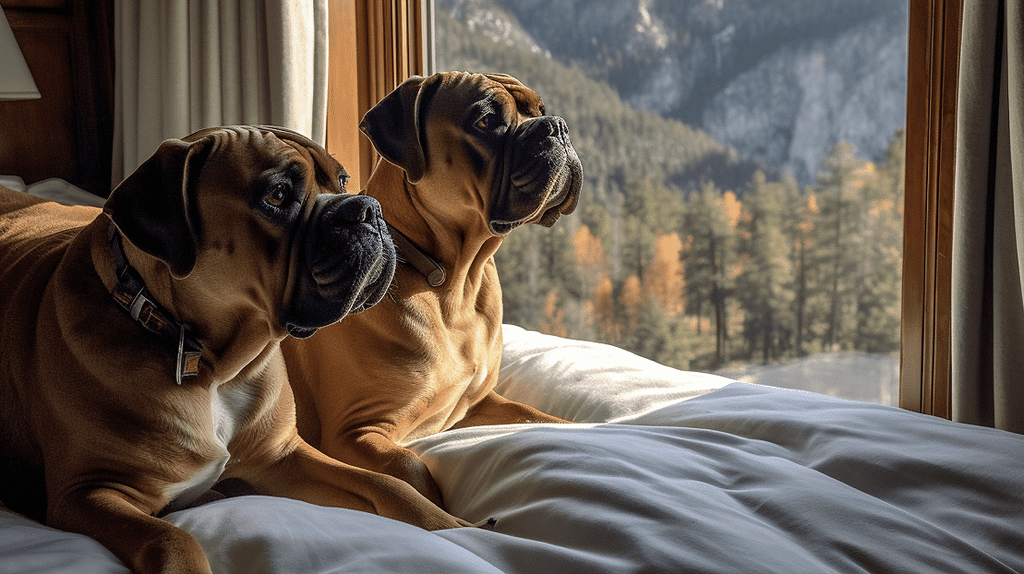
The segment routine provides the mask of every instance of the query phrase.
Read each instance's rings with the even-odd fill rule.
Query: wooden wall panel
[[[113,0],[0,0],[2,6],[41,95],[41,99],[0,102],[0,174],[21,176],[28,184],[51,177],[59,177],[101,196],[109,194],[113,123]]]

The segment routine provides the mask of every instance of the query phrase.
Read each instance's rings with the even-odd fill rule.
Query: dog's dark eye
[[[488,113],[482,117],[476,122],[475,126],[479,129],[486,132],[494,131],[504,125],[504,118],[496,113]]]
[[[265,201],[273,207],[281,207],[288,201],[290,194],[290,186],[285,183],[278,183],[273,186],[270,191],[265,197]]]
[[[344,191],[346,190],[346,187],[350,177],[346,172],[343,171],[338,174],[338,180],[341,190]]]

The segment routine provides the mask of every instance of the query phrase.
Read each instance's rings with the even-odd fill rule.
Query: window
[[[872,2],[569,2],[542,8],[530,0],[435,1],[436,57],[438,68],[509,72],[540,92],[550,111],[565,116],[584,165],[587,183],[579,215],[554,227],[516,230],[496,256],[505,294],[505,321],[550,333],[611,343],[673,367],[718,372],[734,378],[892,404],[897,402],[903,181],[903,127],[905,122],[907,6],[883,0]]]
[[[942,174],[948,180],[947,195],[951,185],[951,170],[940,168],[941,160],[952,166],[948,146],[939,154],[941,142],[950,145],[949,99],[955,99],[955,89],[942,91],[942,85],[950,85],[949,70],[956,71],[955,50],[949,51],[958,38],[959,5],[938,0],[911,0],[909,12],[910,61],[906,140],[910,142],[906,161],[906,244],[903,261],[905,272],[902,299],[902,327],[900,403],[907,408],[943,414],[941,407],[942,384],[934,385],[931,381],[949,376],[944,357],[948,357],[948,303],[943,304],[943,293],[948,300],[948,271],[941,266],[944,226],[950,209],[936,200]],[[408,74],[428,71],[432,33],[439,48],[444,45],[442,25],[428,26],[433,8],[439,20],[450,2],[393,1],[381,3],[362,0],[344,0],[332,5],[333,30],[351,30],[337,37],[332,33],[332,91],[343,93],[346,97],[330,99],[337,113],[329,118],[328,145],[355,174],[367,175],[374,159],[364,138],[357,147],[351,144],[358,117],[375,101]],[[583,240],[576,237],[582,223],[563,226],[564,220],[551,230],[538,230],[534,234],[553,248],[557,239],[566,249],[535,248],[535,257],[547,257],[549,267],[559,265],[558,256],[572,257]],[[566,328],[583,314],[544,296],[541,318],[556,319]],[[737,352],[744,322],[738,320],[735,308],[725,308],[727,320],[735,321],[728,332],[729,354],[764,354],[765,345]],[[710,297],[706,297],[705,308],[698,311],[691,304],[685,312],[697,317],[689,326],[703,334],[716,331],[715,344],[719,344]],[[694,247],[686,237],[663,234],[649,242],[663,254]],[[742,154],[722,154],[704,170],[723,174],[731,162],[742,163]],[[575,68],[570,66],[563,83],[570,86],[595,74],[578,62]],[[722,190],[741,190],[743,185],[755,182],[749,170],[743,182],[715,181],[720,198],[727,197]],[[603,288],[593,279],[577,279],[577,293],[593,293]],[[708,46],[719,50],[732,40],[724,27]],[[576,218],[600,226],[593,209],[587,214],[585,201]],[[658,122],[658,116],[652,113],[633,115],[633,122]],[[752,205],[735,191],[741,217]],[[724,49],[714,55],[716,65],[727,64],[728,53]],[[620,286],[613,285],[613,298],[620,298],[626,282],[620,278]],[[597,90],[596,98],[614,100],[614,92]],[[577,122],[569,121],[573,137],[582,130]],[[642,165],[647,149],[633,150]],[[439,68],[447,66],[443,54],[436,55]],[[671,258],[657,258],[649,251],[648,265],[656,259],[663,262]],[[655,321],[664,319],[669,313],[652,314]],[[523,269],[514,272],[529,274],[529,260]],[[879,163],[877,155],[872,162],[877,175]],[[585,308],[586,301],[580,298],[576,306]],[[767,177],[765,183],[779,183],[777,179]],[[674,126],[680,135],[693,136]],[[664,190],[653,189],[653,198]],[[586,189],[588,196],[600,190]],[[475,3],[456,3],[464,8]],[[539,89],[548,101],[552,97]],[[611,131],[611,124],[600,128]],[[690,189],[692,196],[701,189]],[[569,111],[555,110],[567,116]],[[640,307],[639,313],[651,311]],[[945,127],[945,131],[928,128]],[[652,18],[647,24],[658,24]],[[340,42],[345,48],[335,49]],[[622,220],[618,226],[628,227]]]

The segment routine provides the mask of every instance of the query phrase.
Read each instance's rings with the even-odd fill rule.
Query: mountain
[[[714,181],[725,189],[739,189],[747,184],[758,165],[740,157],[736,150],[722,144],[705,132],[677,120],[631,106],[607,83],[590,77],[581,68],[555,60],[519,26],[515,17],[489,0],[438,0],[436,21],[437,69],[510,73],[541,94],[548,113],[563,116],[569,126],[570,136],[584,166],[585,187],[591,200],[607,207],[621,203],[631,188],[645,181],[664,182],[684,191],[695,189],[704,180]]]
[[[612,87],[624,103],[697,128],[773,173],[791,173],[802,183],[814,183],[821,157],[840,139],[854,144],[860,156],[879,159],[896,129],[905,123],[907,4],[890,0],[596,0],[437,0],[438,16],[454,18],[497,45],[510,46],[560,62]]]

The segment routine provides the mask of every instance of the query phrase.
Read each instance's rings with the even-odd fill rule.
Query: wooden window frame
[[[963,0],[909,0],[905,191],[900,378],[900,407],[951,418],[951,268],[953,193],[954,188],[958,63]],[[352,177],[352,189],[360,189],[367,180],[377,159],[370,142],[358,132],[358,121],[371,106],[411,75],[424,75],[433,69],[432,0],[332,0],[330,7],[330,60],[328,97],[327,148],[344,164]]]
[[[326,147],[345,167],[351,176],[350,189],[358,190],[365,184],[377,160],[377,155],[369,142],[358,130],[359,119],[377,102],[410,76],[425,75],[432,65],[432,3],[428,0],[332,0],[329,5],[329,54]]]
[[[900,407],[951,419],[951,310],[952,242],[958,72],[963,0],[910,0],[909,9],[904,234],[902,294],[900,385]]]

